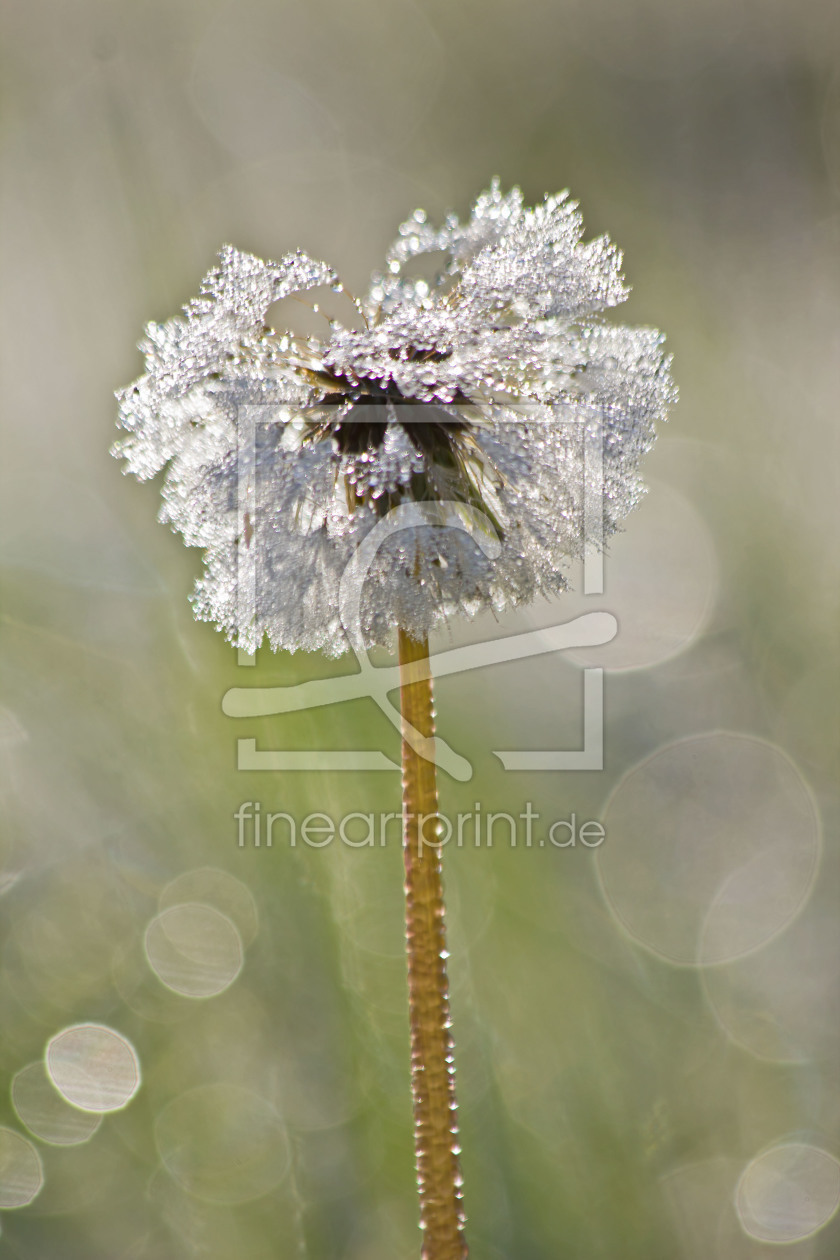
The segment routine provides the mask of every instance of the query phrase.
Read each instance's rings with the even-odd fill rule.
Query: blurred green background
[[[581,202],[589,235],[608,231],[623,248],[633,293],[619,317],[666,330],[682,398],[646,467],[653,490],[606,557],[606,592],[456,628],[440,650],[608,608],[620,618],[616,643],[440,680],[439,730],[476,770],[469,784],[441,778],[443,810],[539,811],[542,821],[603,819],[601,848],[466,844],[445,854],[469,1237],[476,1260],[829,1258],[840,1251],[837,872],[837,265],[840,114],[837,7],[828,0],[559,0],[355,3],[13,1],[4,8],[0,107],[3,361],[2,569],[0,1126],[0,1255],[35,1258],[390,1260],[416,1255],[399,845],[239,848],[233,812],[246,800],[295,815],[398,809],[399,775],[237,772],[236,738],[256,738],[258,749],[377,748],[397,757],[396,733],[368,699],[253,723],[222,716],[225,690],[348,673],[352,664],[262,653],[248,670],[211,627],[193,622],[187,598],[201,559],[155,522],[158,488],[126,481],[111,458],[116,389],[139,374],[142,323],[177,313],[226,241],[269,258],[299,247],[331,262],[358,291],[410,210],[464,212],[495,173],[534,200],[566,186]],[[504,773],[494,750],[580,747],[582,666],[606,668],[605,764],[602,772]],[[52,1040],[79,1023],[114,1030],[103,1049],[95,1031]]]

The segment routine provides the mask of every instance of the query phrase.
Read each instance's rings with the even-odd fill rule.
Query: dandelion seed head
[[[325,286],[343,291],[334,270],[298,251],[271,263],[226,246],[183,315],[145,329],[146,374],[118,395],[122,437],[113,450],[140,480],[164,471],[161,518],[206,554],[194,597],[195,614],[218,625],[238,647],[253,652],[266,638],[272,647],[340,653],[350,645],[339,607],[341,577],[367,535],[400,504],[444,504],[462,518],[459,529],[421,520],[384,534],[367,570],[360,602],[360,639],[367,645],[385,642],[397,624],[418,639],[454,616],[510,607],[564,590],[568,566],[594,538],[608,537],[645,491],[637,467],[675,395],[659,332],[606,322],[603,313],[626,298],[620,252],[606,236],[585,243],[579,206],[564,193],[526,209],[518,188],[504,194],[495,180],[463,224],[451,213],[438,228],[418,209],[406,221],[357,308],[360,328],[330,320],[323,340],[268,327],[267,310],[280,299]],[[435,279],[411,275],[414,261],[432,253],[444,259]],[[585,479],[587,441],[602,449],[598,486]],[[585,502],[600,494],[599,528],[587,537]],[[249,573],[249,598],[243,602],[243,572]]]

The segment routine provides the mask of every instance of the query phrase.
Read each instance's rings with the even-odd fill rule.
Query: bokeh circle
[[[757,1156],[744,1169],[735,1192],[736,1210],[744,1232],[758,1241],[779,1244],[792,1243],[807,1238],[825,1226],[835,1214],[840,1204],[840,1161],[828,1152],[807,1143],[791,1142],[777,1145]]]
[[[716,965],[742,957],[773,939],[795,916],[808,897],[817,869],[821,844],[819,820],[810,790],[789,758],[776,747],[752,736],[716,731],[670,743],[627,772],[611,794],[602,817],[607,837],[595,856],[602,891],[615,918],[633,939],[667,960],[683,965]]]
[[[48,1044],[45,1057],[46,1069],[52,1083],[66,1101],[76,1107],[99,1114],[120,1110],[128,1104],[139,1089],[141,1081],[140,1065],[136,1052],[128,1039],[118,1032],[104,1025],[88,1023],[72,1026],[55,1035]]]

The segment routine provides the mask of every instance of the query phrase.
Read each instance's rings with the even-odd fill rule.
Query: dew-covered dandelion
[[[302,337],[267,326],[269,308],[282,299],[342,284],[332,268],[297,251],[270,263],[226,246],[183,316],[147,328],[145,376],[119,394],[122,438],[113,449],[141,480],[165,470],[161,517],[206,555],[194,599],[196,617],[215,623],[239,649],[318,650],[330,655],[387,643],[397,629],[402,676],[404,841],[416,1155],[426,1260],[453,1260],[465,1253],[446,974],[439,845],[418,833],[416,819],[437,812],[428,634],[457,615],[509,608],[564,590],[569,561],[610,536],[644,493],[637,468],[675,394],[658,331],[608,323],[603,313],[627,297],[619,252],[606,236],[585,243],[579,207],[564,193],[525,209],[519,189],[503,194],[495,181],[463,225],[452,214],[438,229],[418,210],[409,218],[347,325],[331,320],[324,337]],[[351,623],[342,584],[364,551],[366,555]],[[434,279],[415,274],[427,254],[443,259]],[[586,463],[587,442],[599,444],[597,486]],[[242,573],[250,573],[248,599],[242,599]]]
[[[443,501],[478,509],[500,540],[493,559],[465,531],[430,528],[410,538],[397,533],[380,547],[363,595],[361,627],[366,644],[387,642],[396,623],[417,639],[458,613],[509,607],[562,590],[569,559],[582,551],[583,462],[580,443],[570,442],[570,425],[596,425],[604,431],[603,535],[608,536],[641,495],[637,465],[672,394],[658,332],[603,323],[602,312],[626,298],[618,250],[604,237],[584,244],[578,207],[563,194],[527,210],[517,189],[503,196],[496,184],[477,203],[465,226],[452,217],[438,230],[418,211],[406,222],[359,308],[357,328],[333,325],[325,339],[295,337],[266,327],[268,307],[285,297],[340,282],[334,270],[297,252],[270,264],[226,246],[184,316],[147,328],[145,376],[120,394],[120,425],[128,432],[115,449],[136,476],[147,479],[167,467],[161,516],[207,556],[194,601],[196,616],[217,623],[237,646],[252,652],[266,637],[273,648],[341,653],[349,646],[339,615],[338,589],[343,572],[365,534],[397,503]],[[253,505],[244,529],[238,513],[242,412],[249,404],[259,406]],[[255,597],[244,622],[236,584],[240,543],[259,547]],[[420,255],[440,252],[446,259],[437,282],[406,277],[406,266]]]

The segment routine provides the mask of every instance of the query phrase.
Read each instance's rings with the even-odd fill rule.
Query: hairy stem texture
[[[417,642],[400,629],[399,648],[403,734],[402,751],[407,958],[411,1041],[411,1066],[416,1163],[423,1235],[423,1260],[461,1260],[468,1255],[463,1233],[462,1180],[460,1171],[453,1056],[446,961],[444,908],[440,848],[436,829],[438,804],[434,750],[434,708],[427,640]]]

